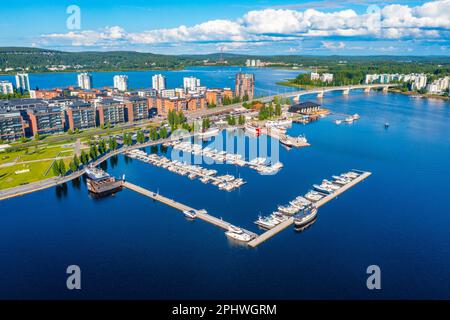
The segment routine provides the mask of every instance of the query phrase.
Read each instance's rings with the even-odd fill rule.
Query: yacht
[[[294,223],[296,227],[302,227],[308,224],[313,220],[315,219],[317,215],[317,211],[318,211],[316,207],[312,207],[300,214],[295,216],[294,219]]]
[[[246,124],[244,128],[245,128],[245,131],[250,133],[251,134],[259,136],[261,133],[261,128],[252,126],[253,125],[247,124]]]
[[[352,116],[350,116],[346,118],[345,119],[344,121],[348,123],[353,123],[354,120]]]
[[[206,137],[210,137],[217,136],[219,134],[220,130],[217,128],[211,128],[207,130],[208,131],[198,133],[198,136],[205,138]]]
[[[354,120],[359,120],[360,119],[360,115],[356,113],[352,116]]]
[[[230,231],[228,231],[224,233],[226,236],[232,239],[243,242],[248,242],[252,240],[252,236],[247,233],[243,232],[238,233]]]
[[[317,192],[315,191],[312,191],[308,192],[305,196],[306,200],[307,199],[315,202],[318,201],[323,198],[323,196]]]
[[[261,216],[257,218],[259,219],[255,221],[255,225],[256,224],[261,227],[266,229],[270,229],[274,227],[279,223],[278,221],[276,222],[272,219],[268,217],[261,217]]]
[[[335,120],[335,124],[340,125],[342,122],[342,120]]]
[[[334,192],[333,190],[326,185],[323,184],[319,185],[315,184],[314,183],[313,188],[316,190],[322,193],[326,194],[330,194]]]
[[[292,215],[298,212],[300,210],[296,207],[286,206],[278,206],[278,210],[283,213],[290,215]]]

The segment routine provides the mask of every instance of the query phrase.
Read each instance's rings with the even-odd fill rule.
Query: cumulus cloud
[[[215,42],[242,43],[296,40],[311,37],[319,38],[336,37],[350,38],[359,36],[379,39],[432,38],[437,39],[447,37],[450,33],[450,0],[431,1],[416,7],[396,4],[388,5],[382,8],[372,7],[365,13],[359,14],[353,10],[341,10],[333,12],[324,12],[313,9],[302,11],[287,9],[267,9],[250,11],[237,20],[229,20],[221,19],[208,21],[192,26],[181,25],[175,28],[156,29],[139,32],[128,32],[119,26],[107,27],[100,30],[89,30],[59,34],[49,34],[41,36],[41,40],[47,43],[62,42],[75,46],[100,46],[105,47],[118,46],[125,44],[155,45],[173,43],[192,43]],[[346,47],[342,41],[338,43],[323,41],[321,46],[328,49],[340,49]]]

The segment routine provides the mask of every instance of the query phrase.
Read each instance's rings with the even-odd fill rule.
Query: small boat
[[[352,116],[354,120],[359,120],[360,119],[360,115],[356,113]]]
[[[352,116],[350,116],[344,119],[346,120],[343,120],[347,123],[353,123],[354,119]]]
[[[224,233],[226,236],[232,239],[243,242],[248,242],[252,240],[252,236],[247,233],[244,232],[238,233],[230,231],[228,231]]]
[[[196,211],[192,209],[183,211],[184,216],[190,219],[195,219],[196,217]]]
[[[335,124],[338,125],[340,125],[342,122],[342,120],[335,120]]]
[[[389,123],[385,123],[385,126],[384,124],[385,129],[389,128],[390,124]]]
[[[315,191],[312,191],[308,192],[305,196],[306,200],[307,199],[315,202],[318,201],[323,198],[323,196],[317,192]]]
[[[261,227],[266,229],[270,229],[276,226],[279,222],[277,220],[276,222],[270,218],[268,217],[261,217],[261,216],[257,218],[259,219],[255,221],[255,225],[256,224]]]

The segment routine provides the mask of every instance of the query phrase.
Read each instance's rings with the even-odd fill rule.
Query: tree
[[[95,145],[93,143],[90,148],[90,150],[89,154],[92,160],[96,159],[98,155],[97,149]]]
[[[150,140],[152,140],[153,141],[158,139],[158,133],[156,129],[155,128],[151,128],[150,131],[149,136]]]
[[[115,137],[110,137],[108,142],[110,151],[118,149],[117,148],[117,141]]]
[[[59,159],[59,164],[58,164],[60,175],[63,176],[67,173],[67,170],[64,162],[62,158],[60,161]]]
[[[72,160],[69,165],[70,170],[73,172],[77,171],[78,167],[74,162],[73,160]]]
[[[80,160],[76,154],[75,154],[72,161],[73,161],[73,163],[76,167],[77,169],[80,165]]]
[[[69,128],[67,131],[67,134],[72,135],[73,133],[72,129]]]
[[[280,103],[276,104],[275,111],[275,115],[277,116],[281,116],[282,114],[282,108],[280,104],[278,104]]]
[[[40,136],[39,133],[37,133],[34,135],[34,139],[37,141],[40,140]]]
[[[89,162],[89,157],[87,153],[83,150],[82,151],[80,157],[80,159],[84,166],[85,165]]]
[[[244,115],[240,115],[238,121],[239,125],[243,125],[245,124],[246,120]]]
[[[55,176],[59,176],[60,175],[60,171],[58,162],[56,161],[55,160],[52,167],[52,171]]]
[[[164,127],[163,127],[159,130],[159,134],[162,139],[164,139],[168,137],[168,133],[166,128]]]

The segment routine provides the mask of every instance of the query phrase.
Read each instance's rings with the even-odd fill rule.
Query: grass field
[[[22,184],[34,182],[53,177],[53,173],[50,169],[46,176],[45,173],[52,163],[52,160],[44,160],[59,157],[72,157],[74,153],[73,148],[68,148],[68,146],[63,144],[52,144],[40,146],[29,147],[22,150],[10,152],[4,152],[0,153],[0,165],[4,165],[10,163],[16,163],[30,161],[37,161],[37,162],[18,164],[14,164],[0,168],[0,190],[18,186]],[[72,158],[68,158],[64,160],[67,169]]]

